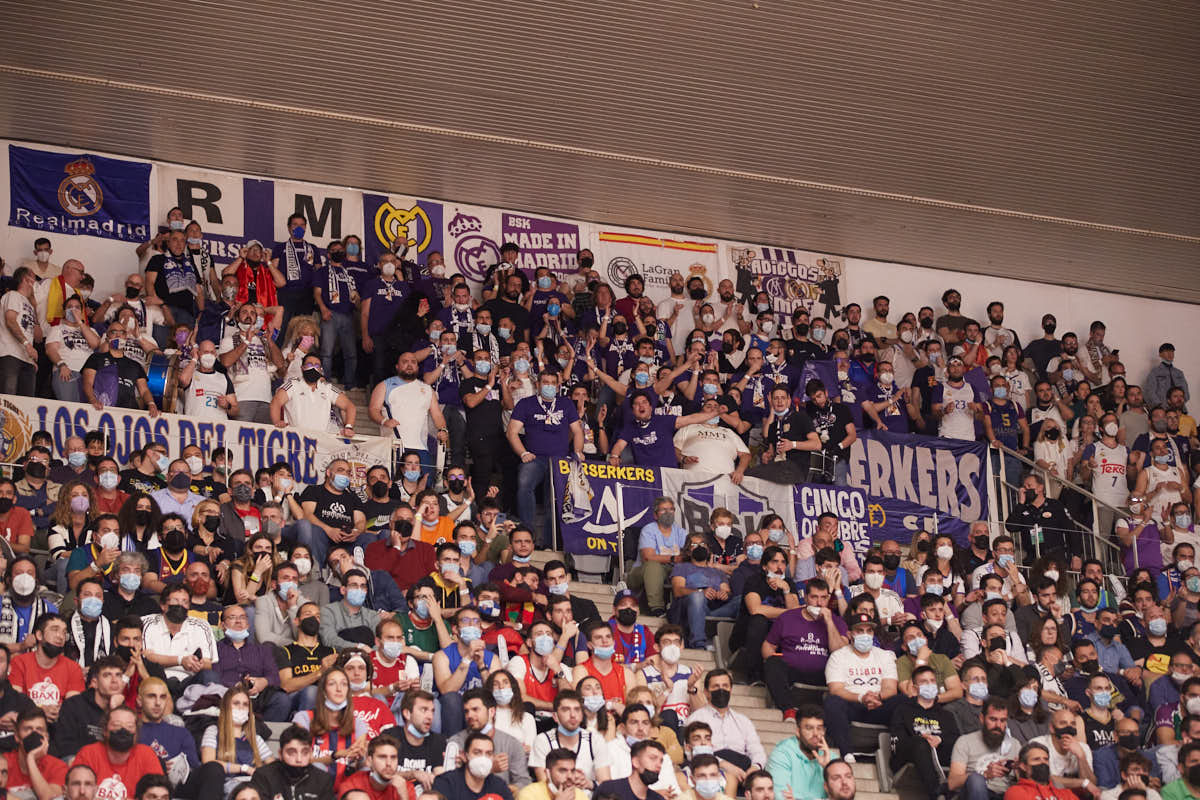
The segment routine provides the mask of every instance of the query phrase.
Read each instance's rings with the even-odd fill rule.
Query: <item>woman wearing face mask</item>
[[[425,490],[428,478],[422,471],[419,453],[408,452],[403,455],[400,469],[393,486],[398,501],[412,505],[417,494]]]
[[[1070,699],[1067,694],[1062,678],[1070,666],[1070,656],[1059,626],[1050,616],[1036,621],[1031,629],[1031,644],[1028,648],[1033,659],[1031,663],[1038,672],[1042,701],[1051,712],[1063,708],[1069,708],[1077,713],[1081,710],[1080,704]]]
[[[916,576],[924,573],[924,568],[930,557],[932,538],[927,531],[919,531],[912,537],[906,557],[901,563],[902,568],[906,569],[910,574]]]
[[[369,728],[365,722],[356,718],[352,704],[348,677],[341,668],[331,667],[318,681],[314,710],[297,712],[292,721],[309,729],[313,735],[312,763],[334,774],[336,784],[344,775],[354,771],[365,754],[368,741]]]
[[[1070,462],[1076,451],[1075,445],[1065,434],[1056,421],[1048,417],[1042,423],[1035,441],[1033,451],[1033,458],[1039,468],[1043,471],[1046,478],[1045,492],[1047,497],[1058,498],[1062,488],[1060,480],[1068,477]]]
[[[1041,682],[1035,678],[1031,678],[1023,684],[1010,696],[1008,731],[1023,745],[1036,736],[1046,736],[1049,732],[1049,715],[1041,701]]]
[[[286,367],[284,380],[302,381],[302,362],[307,353],[320,353],[320,330],[309,316],[298,316],[291,319],[284,337],[284,344],[281,351]]]
[[[538,731],[532,715],[526,711],[520,685],[509,673],[503,670],[497,670],[490,673],[484,684],[484,689],[490,693],[496,704],[494,723],[495,728],[516,738],[523,746],[527,755],[531,750]]]
[[[216,577],[218,585],[222,590],[229,588],[230,568],[238,556],[233,540],[222,531],[220,506],[215,500],[204,500],[193,510],[188,546],[191,551],[208,562]]]
[[[1166,439],[1153,439],[1150,447],[1150,457],[1143,469],[1139,471],[1133,493],[1145,499],[1150,508],[1150,515],[1156,522],[1161,520],[1165,525],[1170,523],[1170,507],[1183,501],[1183,493],[1189,485],[1188,472],[1185,466],[1170,463],[1171,457]]]
[[[248,541],[243,557],[231,566],[231,578],[233,599],[238,605],[252,606],[256,599],[268,592],[276,561],[274,542],[264,534],[257,534]]]
[[[157,503],[150,495],[140,492],[132,492],[118,513],[121,531],[125,532],[125,549],[132,549],[145,553],[159,525],[162,515]]]
[[[1032,395],[1032,382],[1028,374],[1021,366],[1021,350],[1014,345],[1008,345],[1004,350],[1001,357],[1001,374],[1009,381],[1010,398],[1014,400],[1025,409],[1029,408],[1029,402]]]
[[[92,519],[97,513],[94,509],[94,496],[90,486],[82,481],[72,481],[62,485],[51,519],[52,525],[48,535],[49,558],[52,565],[63,559],[65,568],[65,561],[74,549],[87,542],[92,528]],[[60,591],[66,591],[65,583],[59,585]]]
[[[617,725],[617,716],[609,706],[604,697],[602,685],[598,679],[592,676],[588,676],[581,679],[576,685],[576,689],[581,696],[583,702],[584,720],[583,728],[593,733],[599,733],[606,741],[611,740],[618,734]]]
[[[199,794],[200,797],[215,797],[225,795],[252,774],[256,768],[274,760],[269,747],[258,731],[257,721],[252,710],[252,701],[244,688],[236,687],[227,692],[222,698],[217,723],[206,728],[201,741],[200,752],[202,764],[216,763],[220,768],[219,775],[223,775],[223,787],[219,789],[220,795]],[[212,790],[205,782],[203,788]]]
[[[962,566],[962,557],[951,536],[943,534],[934,537],[930,555],[924,568],[920,570],[918,579],[923,581],[925,573],[932,570],[942,577],[943,597],[957,607],[962,607],[964,594],[964,581],[965,571]]]
[[[320,579],[319,570],[314,568],[311,551],[307,545],[297,544],[292,547],[289,558],[296,567],[299,574],[300,585],[299,590],[306,601],[324,605],[329,602],[329,593],[328,586]]]
[[[800,606],[795,585],[789,576],[787,555],[781,547],[772,544],[764,550],[761,560],[759,574],[751,577],[745,584],[739,620],[745,623],[736,625],[730,642],[731,649],[741,648],[732,668],[745,675],[750,682],[762,679],[762,645],[773,621],[786,611]]]

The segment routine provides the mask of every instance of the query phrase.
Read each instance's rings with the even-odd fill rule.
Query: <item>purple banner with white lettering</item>
[[[521,248],[517,264],[531,277],[537,267],[547,266],[559,278],[577,271],[577,254],[580,248],[579,224],[505,211],[502,215],[502,242],[514,242]]]
[[[867,492],[880,511],[872,510],[872,528],[880,527],[891,537],[907,543],[918,530],[947,533],[966,546],[970,523],[988,517],[987,464],[986,445],[978,442],[869,430],[860,432],[850,451],[848,483]]]

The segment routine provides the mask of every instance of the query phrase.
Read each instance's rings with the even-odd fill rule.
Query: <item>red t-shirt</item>
[[[436,555],[434,547],[423,541],[415,540],[406,551],[402,554],[386,539],[373,542],[366,547],[364,555],[365,564],[369,569],[386,571],[393,577],[402,593],[406,592],[408,588],[427,576],[436,569]]]
[[[33,537],[34,527],[28,510],[20,506],[14,506],[9,512],[5,520],[0,523],[0,533],[10,545],[15,544],[22,536]]]
[[[4,754],[8,765],[8,773],[7,788],[10,793],[19,790],[33,790],[28,774],[23,771],[24,759],[19,757],[15,750]],[[47,754],[37,761],[37,765],[43,776],[49,784],[65,787],[67,766],[63,761]]]
[[[150,746],[142,744],[135,744],[126,761],[120,765],[113,765],[109,759],[106,745],[101,742],[95,742],[80,749],[73,765],[84,764],[90,767],[96,775],[97,785],[95,800],[127,800],[134,797],[135,786],[141,776],[147,774],[164,774],[160,762]]]
[[[121,508],[129,497],[125,492],[115,489],[113,499],[105,499],[100,492],[95,493],[96,503],[96,512],[106,514],[118,514]]]
[[[368,739],[372,739],[379,735],[384,729],[395,726],[397,722],[388,705],[377,698],[369,695],[352,697],[355,718],[369,727]]]
[[[60,654],[52,667],[46,671],[37,663],[35,651],[30,651],[13,657],[9,674],[9,679],[14,689],[29,696],[38,707],[59,706],[70,694],[83,692],[85,688],[83,673],[78,663]]]
[[[413,786],[411,782],[405,781],[405,791],[403,795],[390,783],[378,791],[372,786],[369,771],[362,770],[345,778],[338,789],[339,793],[343,794],[351,790],[360,790],[366,792],[372,800],[408,800],[413,797]]]
[[[377,652],[372,652],[373,672],[373,683],[377,686],[388,686],[408,676],[404,672],[406,657],[397,658],[391,666],[385,666],[380,662]],[[395,699],[395,693],[391,693],[384,698],[389,705]]]

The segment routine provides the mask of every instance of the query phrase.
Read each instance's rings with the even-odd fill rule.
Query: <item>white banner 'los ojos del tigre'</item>
[[[179,458],[184,446],[197,445],[207,454],[218,448],[228,449],[231,467],[255,471],[284,460],[290,465],[297,482],[308,484],[322,481],[326,465],[334,458],[346,459],[351,465],[353,486],[365,484],[366,471],[376,464],[390,465],[391,441],[382,437],[357,437],[352,441],[327,433],[233,421],[196,420],[186,416],[164,413],[153,419],[147,412],[111,407],[99,411],[90,405],[9,395],[0,396],[0,463],[14,463],[28,451],[33,433],[42,429],[51,433],[55,453],[65,452],[66,438],[99,429],[107,436],[107,452],[123,467],[128,465],[129,454],[156,440],[166,445],[170,459]]]

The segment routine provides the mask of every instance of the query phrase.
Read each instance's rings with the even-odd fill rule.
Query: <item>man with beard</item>
[[[856,793],[856,787],[853,769],[850,763],[843,759],[835,759],[824,768],[824,793],[828,800],[854,800]]]
[[[1101,791],[1092,768],[1092,753],[1085,741],[1078,736],[1076,716],[1068,708],[1053,712],[1050,722],[1051,733],[1030,740],[1030,744],[1040,744],[1047,748],[1049,770],[1055,786],[1074,792],[1079,797],[1090,797],[1098,799]]]
[[[1053,785],[1051,779],[1050,755],[1047,747],[1043,744],[1032,741],[1020,749],[1017,768],[1018,782],[1006,791],[1003,800],[1077,800],[1076,792]]]
[[[887,319],[890,307],[890,299],[882,294],[873,299],[872,303],[874,315],[863,326],[864,331],[878,342],[880,346],[886,346],[897,339],[897,328],[895,324],[889,323]]]
[[[966,368],[962,358],[953,355],[947,362],[947,377],[945,382],[933,388],[931,400],[931,411],[934,417],[940,418],[939,437],[971,441],[975,439],[975,418],[983,413],[983,396],[974,386],[964,380]]]
[[[520,302],[526,279],[517,271],[507,274],[497,296],[485,303],[482,308],[489,311],[493,320],[498,321],[506,317],[512,320],[515,326],[512,335],[514,341],[526,341],[530,322],[529,312]]]
[[[684,276],[678,271],[674,271],[668,280],[670,292],[670,296],[659,302],[656,308],[656,314],[658,319],[667,323],[672,331],[672,342],[675,353],[682,353],[686,346],[688,332],[688,325],[677,325],[678,317],[688,303],[685,294],[685,283]]]
[[[947,289],[943,294],[941,300],[948,312],[936,319],[935,329],[944,342],[950,345],[961,343],[964,338],[967,324],[977,321],[963,315],[960,311],[962,298],[960,292],[954,289]]]
[[[1045,314],[1042,319],[1043,336],[1027,344],[1022,353],[1022,359],[1027,367],[1031,364],[1039,379],[1046,379],[1047,369],[1052,359],[1058,357],[1062,351],[1062,345],[1054,336],[1056,328],[1056,318],[1051,314]]]
[[[419,457],[423,474],[434,470],[435,460],[427,448],[430,419],[435,426],[438,441],[445,445],[449,440],[448,428],[435,390],[421,379],[416,353],[407,352],[400,355],[396,363],[397,375],[377,385],[371,395],[368,410],[370,418],[380,426],[382,435],[384,430],[391,430],[396,438],[405,444],[406,452],[415,452]],[[428,409],[428,414],[418,413],[420,409]]]
[[[354,404],[345,393],[326,380],[321,356],[310,353],[304,356],[302,363],[302,381],[291,380],[285,381],[274,394],[270,404],[270,415],[272,423],[278,428],[295,427],[340,434],[347,438],[353,437],[357,410]],[[341,418],[340,427],[335,420]]]
[[[184,231],[172,231],[167,237],[166,250],[150,259],[145,269],[145,282],[148,303],[161,302],[176,324],[193,327],[197,314],[205,308],[205,293],[200,286],[196,270],[186,252],[187,237]]]
[[[947,785],[950,792],[959,792],[962,800],[1000,800],[1013,781],[1013,760],[1018,752],[1019,744],[1008,732],[1008,699],[992,696],[984,702],[981,713],[982,728],[978,731],[959,737],[953,748]]]
[[[46,613],[38,617],[33,627],[35,645],[33,650],[13,656],[9,678],[14,691],[28,695],[35,704],[44,711],[51,722],[57,721],[62,704],[67,699],[82,692],[85,688],[82,671],[78,664],[62,653],[67,639],[67,624],[63,617],[55,613]]]
[[[717,292],[719,301],[712,304],[720,322],[719,331],[735,330],[744,335],[749,333],[751,328],[750,322],[745,319],[743,303],[736,300],[734,283],[730,280],[725,278],[717,285]]]
[[[850,447],[857,437],[853,417],[845,404],[831,400],[824,384],[819,379],[812,379],[805,385],[805,392],[809,398],[804,410],[812,421],[822,445],[820,452],[824,458],[813,457],[810,472],[818,471],[839,485],[844,485],[848,474],[848,458]]]
[[[795,712],[796,736],[782,741],[772,751],[766,767],[775,786],[780,787],[781,793],[790,791],[791,796],[798,800],[824,797],[824,769],[833,761],[833,752],[826,741],[823,709],[815,705],[804,705]]]
[[[1053,419],[1058,425],[1060,430],[1067,430],[1067,425],[1075,416],[1074,411],[1070,408],[1069,397],[1064,398],[1056,394],[1050,381],[1043,379],[1036,382],[1034,388],[1035,401],[1026,412],[1026,417],[1030,432],[1030,440],[1038,438],[1042,422],[1046,419]]]
[[[1061,556],[1066,552],[1073,553],[1072,561],[1077,562],[1082,551],[1082,536],[1066,508],[1060,500],[1046,496],[1045,478],[1036,473],[1028,473],[1022,480],[1017,503],[1013,506],[1005,525],[1014,538],[1020,537],[1026,563],[1031,564],[1035,556],[1034,537],[1041,537],[1040,550],[1043,556],[1056,551]],[[1070,569],[1075,569],[1077,564],[1073,563]]]
[[[627,416],[625,423],[609,453],[609,463],[615,466],[620,463],[621,454],[627,447],[631,449],[634,464],[645,466],[676,467],[678,463],[673,441],[676,431],[688,425],[702,423],[709,418],[702,412],[684,416],[654,413],[654,396],[650,390],[638,389],[632,395],[630,406],[633,413]]]
[[[997,357],[1002,357],[1004,349],[1011,345],[1021,349],[1019,337],[1014,330],[1003,326],[1005,309],[1003,303],[999,301],[992,301],[987,308],[989,323],[983,331],[983,343],[989,355]]]
[[[259,307],[245,303],[236,312],[237,325],[227,328],[218,348],[218,357],[233,383],[239,406],[238,421],[266,424],[272,422],[270,410],[272,396],[268,366],[272,364],[280,375],[286,370],[282,354],[263,322]]]

